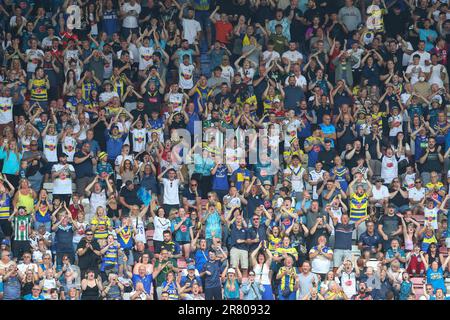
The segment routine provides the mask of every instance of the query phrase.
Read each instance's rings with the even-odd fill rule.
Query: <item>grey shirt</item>
[[[361,15],[361,13],[359,9],[353,6],[349,7],[342,7],[339,11],[338,15],[339,19],[347,28],[349,32],[353,31],[357,29],[358,24],[362,22]]]
[[[310,291],[313,287],[313,282],[315,282],[317,286],[319,282],[319,279],[317,275],[311,272],[307,273],[309,274],[300,273],[299,276],[299,299],[301,299],[305,296],[310,293]]]

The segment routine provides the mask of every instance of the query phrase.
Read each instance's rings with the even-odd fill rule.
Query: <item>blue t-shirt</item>
[[[144,276],[143,278],[141,277],[137,274],[133,274],[132,278],[133,286],[136,287],[136,285],[139,281],[140,282],[143,284],[144,290],[145,290],[148,295],[149,293],[150,295],[152,286],[153,278],[151,274]]]
[[[226,165],[222,164],[217,168],[216,172],[213,177],[213,184],[212,186],[213,190],[219,190],[224,191],[229,189],[229,185],[227,176],[228,174],[228,170]]]
[[[40,295],[37,297],[33,297],[32,294],[28,294],[24,296],[23,299],[24,300],[45,300],[44,296]]]
[[[431,267],[427,270],[426,276],[427,274],[427,283],[432,285],[434,290],[441,289],[443,290],[444,294],[446,294],[446,289],[444,277],[444,273],[441,266],[436,270],[438,271],[433,271]]]

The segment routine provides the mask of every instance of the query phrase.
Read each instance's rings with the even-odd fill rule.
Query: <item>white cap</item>
[[[233,268],[229,268],[227,271],[227,273],[231,273],[235,274],[235,269]]]

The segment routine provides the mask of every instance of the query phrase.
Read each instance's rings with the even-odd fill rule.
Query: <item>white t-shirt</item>
[[[155,230],[154,229],[154,233],[153,240],[159,241],[163,241],[163,232],[166,230],[170,230],[171,224],[170,220],[165,218],[161,218],[157,216],[155,216],[153,221]]]
[[[282,58],[285,58],[289,60],[293,63],[296,63],[298,59],[299,59],[303,60],[303,56],[300,52],[296,50],[292,51],[288,50],[282,54]]]
[[[303,192],[304,189],[303,176],[305,172],[305,169],[299,165],[297,168],[296,168],[291,165],[289,165],[284,171],[285,174],[289,174],[290,176],[290,180],[292,184],[292,190],[296,192]]]
[[[5,124],[9,123],[14,120],[13,119],[13,104],[12,97],[0,97],[0,124]]]
[[[136,231],[135,239],[136,241],[140,241],[144,243],[146,243],[145,225],[141,217],[131,217],[133,226]]]
[[[183,34],[183,38],[187,40],[190,45],[194,43],[197,36],[197,33],[202,31],[202,29],[200,23],[194,19],[187,19],[183,18],[182,20]]]
[[[377,200],[381,200],[389,197],[389,191],[387,187],[383,185],[382,185],[380,189],[378,189],[374,186],[372,186],[372,194],[374,199]]]
[[[154,51],[153,47],[148,47],[143,46],[139,47],[139,70],[145,70],[148,66],[152,66],[153,64],[152,56],[154,52]]]
[[[302,75],[298,76],[295,76],[296,80],[296,84],[294,84],[298,87],[302,87],[307,86],[307,82],[306,78]],[[285,81],[285,84],[286,86],[289,85],[289,77],[287,77]]]
[[[145,128],[139,129],[136,128],[131,131],[133,139],[133,152],[137,152],[137,153],[141,152],[145,150],[146,142],[146,134],[147,130]]]
[[[340,279],[341,285],[344,292],[348,297],[350,297],[356,294],[356,277],[355,272],[351,272],[349,275],[347,272],[343,272]]]
[[[266,68],[269,68],[271,61],[275,60],[280,58],[280,54],[278,52],[274,51],[271,52],[267,50],[263,52],[263,60],[266,61]]]
[[[438,229],[438,216],[439,208],[436,207],[432,209],[426,208],[425,206],[424,211],[425,222],[429,222],[431,223],[431,227],[436,230]]]
[[[120,166],[120,165],[122,161],[123,156],[121,154],[117,156],[115,162],[115,166]],[[133,164],[134,158],[133,160],[133,155],[130,154],[125,156],[125,160],[130,160]],[[120,174],[116,172],[116,177],[117,179],[121,179],[121,178]]]
[[[108,92],[105,91],[100,94],[99,99],[100,102],[106,102],[115,97],[119,97],[118,93],[114,91]]]
[[[170,180],[166,178],[163,178],[164,194],[163,203],[169,205],[178,205],[180,204],[179,197],[179,179]]]
[[[426,189],[423,187],[422,187],[419,189],[418,189],[414,187],[414,188],[409,189],[408,193],[408,197],[413,200],[416,201],[420,201],[424,198],[426,193]]]
[[[413,63],[413,59],[414,55],[418,55],[420,56],[420,60],[419,64],[422,66],[425,66],[425,61],[427,60],[431,62],[431,54],[426,51],[422,52],[416,51],[411,54],[409,65]]]
[[[179,84],[180,88],[185,89],[190,89],[194,86],[193,79],[193,73],[195,69],[194,65],[191,64],[186,66],[183,62],[179,67]]]
[[[312,272],[314,273],[325,274],[330,271],[332,260],[327,259],[324,255],[318,254],[311,262],[312,268]],[[315,253],[316,251],[313,247],[310,251],[310,253]],[[333,253],[332,249],[328,248],[328,251],[325,253]]]
[[[39,62],[40,61],[42,60],[44,56],[44,52],[42,50],[38,49],[27,49],[25,52],[28,58],[27,65],[27,72],[35,72]]]
[[[227,79],[228,79],[230,83],[231,83],[234,76],[234,71],[233,67],[229,65],[227,66],[221,66],[223,65],[219,66],[222,68],[222,75],[221,73],[222,78]]]
[[[403,122],[403,118],[402,114],[397,114],[399,115],[393,115],[389,117],[388,122],[393,124],[392,127],[391,129],[390,127],[389,136],[392,137],[396,137],[399,132],[403,132],[402,124]]]
[[[58,160],[57,153],[57,149],[58,139],[57,135],[48,135],[48,134],[44,137],[43,142],[43,146],[44,150],[43,151],[46,158],[49,162],[57,162]]]
[[[381,160],[382,164],[381,165],[381,176],[387,184],[391,183],[394,178],[398,176],[398,161],[395,155],[391,157],[383,156]]]
[[[137,15],[126,16],[123,21],[123,27],[128,28],[137,28],[138,26],[138,21],[137,17],[140,13],[141,12],[141,8],[140,4],[136,2],[133,6],[128,2],[123,4],[122,9],[126,14],[131,13],[134,11]]]
[[[53,184],[53,194],[72,194],[72,179],[70,175],[70,172],[75,172],[74,167],[70,164],[63,165],[59,163],[56,164],[52,166],[52,172],[56,172],[62,170],[64,171],[58,176],[60,177],[55,178]],[[62,169],[66,166],[67,166],[64,170]]]
[[[309,174],[310,180],[314,182],[316,182],[323,178],[323,176],[326,171],[322,170],[319,172],[315,171],[317,170],[312,170]],[[313,200],[318,200],[319,197],[317,193],[317,185],[315,185],[311,188],[313,189],[313,194],[312,196]]]
[[[411,79],[410,80],[412,85],[413,85],[419,81],[419,73],[425,71],[423,66],[419,65],[412,65],[412,64],[408,66],[406,70],[406,74],[410,74],[411,75]]]
[[[431,73],[430,78],[427,82],[431,85],[436,84],[441,88],[443,88],[444,84],[444,83],[441,77],[441,68],[444,73],[448,73],[447,72],[446,68],[442,65],[440,64],[435,65],[437,66],[430,66],[430,71]]]
[[[62,151],[68,155],[67,161],[69,162],[73,162],[75,152],[77,144],[77,140],[72,137],[68,136],[67,135],[64,139],[62,146]]]

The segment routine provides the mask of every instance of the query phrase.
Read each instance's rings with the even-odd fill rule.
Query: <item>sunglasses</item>
[[[86,236],[93,236],[93,234],[86,234]]]
[[[420,181],[415,181],[415,183],[423,183]]]

